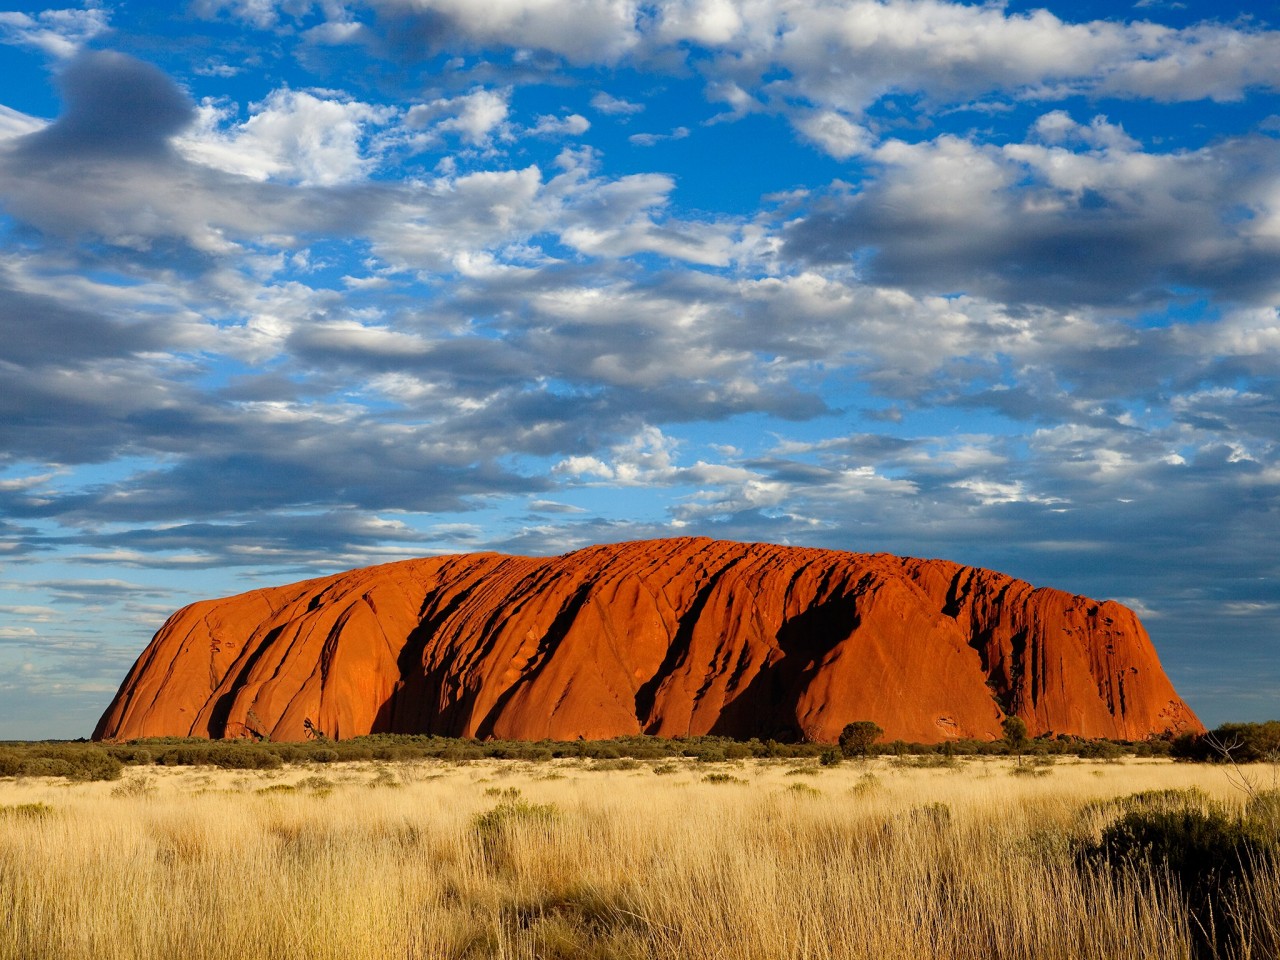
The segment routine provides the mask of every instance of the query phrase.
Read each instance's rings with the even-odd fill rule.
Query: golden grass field
[[[1151,789],[1198,787],[1232,805],[1245,801],[1222,768],[1157,760],[1098,763],[1068,759],[1032,771],[1007,759],[972,758],[950,768],[902,767],[887,758],[828,767],[795,760],[730,763],[640,762],[630,769],[588,761],[312,765],[249,773],[193,768],[129,768],[120,782],[71,783],[45,778],[0,780],[0,960],[149,960],[465,958],[865,958],[879,960],[1070,958],[1174,960],[1192,955],[1186,919],[1167,883],[1133,875],[1109,879],[1074,868],[1072,839],[1098,835],[1109,814],[1095,801]],[[1266,959],[1280,942],[1280,880],[1271,868],[1251,891],[1264,905],[1240,956]]]

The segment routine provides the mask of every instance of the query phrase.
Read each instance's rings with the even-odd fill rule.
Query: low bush
[[[593,762],[591,769],[595,770],[604,771],[634,770],[640,767],[639,761],[629,757],[622,757],[615,759],[598,760]]]
[[[1251,829],[1264,838],[1269,838],[1272,842],[1280,844],[1280,789],[1262,790],[1253,795],[1247,803],[1244,816]]]
[[[5,748],[0,750],[0,777],[15,777],[21,775],[24,759],[23,755],[14,749]]]
[[[1098,740],[1094,741],[1082,741],[1077,750],[1077,755],[1084,759],[1115,761],[1123,757],[1125,751],[1119,744],[1105,740]]]
[[[279,756],[270,750],[246,746],[222,746],[218,749],[210,750],[208,762],[222,769],[280,769],[284,764]]]
[[[54,808],[50,805],[40,802],[35,802],[6,806],[0,806],[0,819],[9,818],[13,819],[32,820],[46,819],[54,814]]]
[[[530,829],[548,831],[560,815],[554,804],[540,804],[527,801],[516,790],[514,795],[505,795],[503,800],[490,810],[474,815],[472,822],[472,829],[478,841],[482,858],[491,869],[501,869],[510,865],[512,837],[515,832]]]
[[[135,775],[123,780],[111,789],[111,796],[118,798],[138,798],[150,796],[156,793],[156,786],[151,776],[143,774],[144,775]]]
[[[1084,847],[1080,861],[1089,868],[1117,874],[1131,872],[1157,879],[1166,875],[1175,882],[1187,912],[1196,956],[1206,958],[1232,955],[1241,941],[1241,932],[1254,921],[1237,906],[1255,871],[1263,867],[1275,870],[1280,849],[1275,833],[1269,830],[1272,803],[1268,798],[1246,815],[1235,815],[1196,788],[1185,790],[1146,791],[1112,802],[1121,815],[1102,830],[1100,842]]]
[[[822,791],[806,783],[801,782],[797,782],[789,785],[786,789],[788,793],[799,796],[814,797],[822,796]]]

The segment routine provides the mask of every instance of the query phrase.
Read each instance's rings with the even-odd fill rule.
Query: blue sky
[[[0,738],[85,737],[148,638],[172,610],[190,601],[405,557],[478,550],[552,554],[598,542],[690,534],[948,558],[1135,607],[1177,688],[1208,723],[1280,716],[1280,512],[1280,37],[1270,5],[748,0],[372,0],[366,3],[197,0],[186,5],[4,6],[0,11],[0,625]]]

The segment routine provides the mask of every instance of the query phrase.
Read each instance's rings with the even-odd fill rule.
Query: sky
[[[236,0],[160,4],[103,2],[63,7],[0,3],[0,739],[87,737],[134,660],[170,612],[189,602],[409,557],[486,550],[548,556],[595,543],[692,535],[950,559],[1135,608],[1175,686],[1208,725],[1280,716],[1280,24],[1272,3],[953,3],[940,0]]]

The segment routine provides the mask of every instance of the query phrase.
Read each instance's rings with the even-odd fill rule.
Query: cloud
[[[197,127],[177,142],[178,149],[191,161],[260,181],[274,179],[306,185],[332,185],[361,180],[374,168],[378,157],[369,155],[370,128],[382,127],[399,115],[393,107],[380,107],[345,98],[319,97],[309,92],[282,88],[271,92],[264,101],[250,105],[251,116],[242,123],[223,128],[230,112],[209,101],[201,105]]]
[[[511,94],[509,89],[496,90],[477,88],[467,93],[453,98],[440,98],[410,108],[405,117],[405,126],[410,129],[427,129],[433,137],[456,134],[464,143],[478,147],[488,147],[494,140],[509,136],[507,120],[510,112],[509,102]]]
[[[198,17],[214,18],[224,11],[234,18],[244,21],[259,29],[270,29],[278,23],[280,10],[276,0],[194,0],[191,4],[191,12]]]
[[[0,144],[4,141],[34,133],[46,127],[46,122],[42,120],[4,106],[0,104]]]
[[[591,128],[587,119],[575,113],[557,117],[553,115],[539,115],[534,125],[527,130],[529,135],[539,137],[556,138],[568,136],[579,136]]]
[[[388,45],[405,56],[431,55],[447,47],[470,46],[480,49],[498,47],[535,49],[560,56],[575,64],[617,62],[641,41],[637,26],[638,6],[633,0],[501,0],[481,6],[466,0],[372,0],[378,33]]]
[[[64,100],[64,111],[54,123],[21,139],[16,150],[24,162],[58,164],[87,157],[145,158],[165,155],[170,147],[170,139],[194,122],[195,112],[189,98],[168,76],[154,66],[114,51],[95,51],[78,54],[58,74],[58,84]]]
[[[33,47],[59,59],[67,59],[76,55],[86,43],[108,29],[109,15],[107,10],[92,7],[85,9],[45,10],[33,15],[21,12],[0,12],[0,42]]]
[[[641,133],[631,135],[627,138],[631,144],[643,147],[650,147],[664,141],[686,139],[690,133],[689,128],[681,126],[672,129],[669,134]]]
[[[788,228],[785,254],[811,263],[863,262],[867,280],[914,290],[964,291],[1013,302],[1142,306],[1167,300],[1175,289],[1190,288],[1239,301],[1268,301],[1275,297],[1280,238],[1270,227],[1277,219],[1274,180],[1262,172],[1280,160],[1280,144],[1270,138],[1239,138],[1176,154],[1146,153],[1106,124],[1075,125],[1056,111],[1036,124],[1037,135],[1089,137],[1100,146],[1087,152],[1029,142],[989,147],[947,134],[921,144],[890,140],[874,151],[881,175],[862,190],[836,192]],[[1221,211],[1234,208],[1252,211],[1246,218],[1224,218]]]
[[[590,103],[591,107],[601,113],[612,116],[630,116],[644,111],[645,105],[614,96],[604,91],[598,91],[592,96]]]
[[[798,131],[806,138],[837,159],[845,160],[855,155],[870,152],[874,139],[865,128],[851,122],[843,116],[833,111],[816,111],[807,115],[802,115],[795,120]]]
[[[818,3],[780,0],[717,16],[715,30],[699,29],[685,2],[660,5],[658,35],[668,42],[693,41],[707,45],[714,63],[704,70],[721,96],[750,91],[791,116],[803,134],[839,157],[853,154],[850,132],[883,97],[898,94],[919,98],[917,109],[967,103],[990,94],[1017,100],[1059,99],[1072,95],[1148,98],[1159,101],[1236,100],[1253,87],[1276,89],[1280,82],[1276,56],[1280,34],[1266,29],[1205,23],[1180,30],[1145,22],[1093,21],[1073,24],[1043,9],[1014,14],[999,6],[950,3],[933,0],[830,0]],[[706,12],[720,5],[697,4]]]

